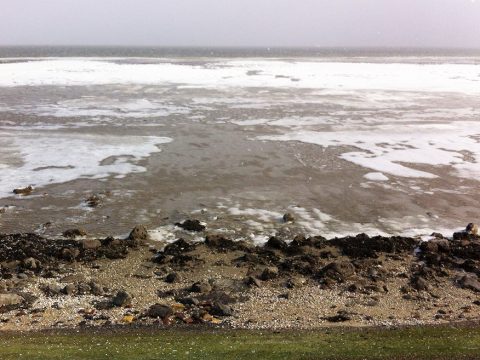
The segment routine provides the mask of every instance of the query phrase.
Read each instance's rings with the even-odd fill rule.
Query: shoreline
[[[263,246],[244,241],[234,241],[206,229],[197,219],[175,224],[193,237],[204,239],[196,242],[179,239],[174,242],[162,244],[151,240],[145,227],[137,225],[126,239],[74,238],[85,235],[75,228],[65,233],[70,239],[49,240],[33,234],[0,235],[0,327],[0,331],[27,330],[99,328],[113,326],[148,326],[175,327],[204,325],[223,328],[278,331],[291,329],[315,330],[344,327],[363,328],[430,325],[463,322],[478,322],[480,318],[480,238],[472,226],[448,239],[435,232],[427,241],[417,237],[371,237],[365,234],[328,240],[320,236],[309,237],[285,235],[271,236]]]

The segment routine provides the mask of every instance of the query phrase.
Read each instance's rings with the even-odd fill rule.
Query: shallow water
[[[295,231],[331,236],[355,232],[424,234],[433,230],[450,231],[476,219],[480,168],[480,56],[471,52],[360,51],[283,51],[237,50],[161,50],[117,49],[3,49],[0,69],[0,206],[6,206],[0,217],[1,231],[35,231],[54,235],[71,226],[81,226],[97,234],[123,234],[136,223],[143,222],[153,229],[183,218],[198,216],[213,228],[236,229],[236,236],[261,237],[279,230],[281,215],[288,211],[296,215]],[[97,192],[103,200],[100,208],[88,209],[83,200]],[[13,188],[34,185],[34,195],[24,197],[11,195]]]

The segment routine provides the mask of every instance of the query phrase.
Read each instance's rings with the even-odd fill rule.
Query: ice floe
[[[146,171],[145,167],[139,165],[138,161],[144,159],[153,153],[160,152],[158,145],[170,142],[172,139],[166,137],[144,136],[121,136],[54,133],[22,132],[20,137],[17,132],[0,132],[0,155],[2,159],[2,170],[0,174],[0,197],[9,196],[14,188],[30,185],[37,187],[46,185],[71,181],[79,178],[98,179],[114,176],[119,177],[132,173]]]

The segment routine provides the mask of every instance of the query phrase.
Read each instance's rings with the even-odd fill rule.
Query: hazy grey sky
[[[419,46],[480,47],[480,0],[0,0],[0,44],[7,45],[30,44],[109,45],[244,46]]]

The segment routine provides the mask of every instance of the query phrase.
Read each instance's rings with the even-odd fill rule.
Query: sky
[[[387,46],[398,47],[455,47],[480,48],[480,0],[0,0],[0,45],[125,45],[148,46],[299,46],[337,47]]]

